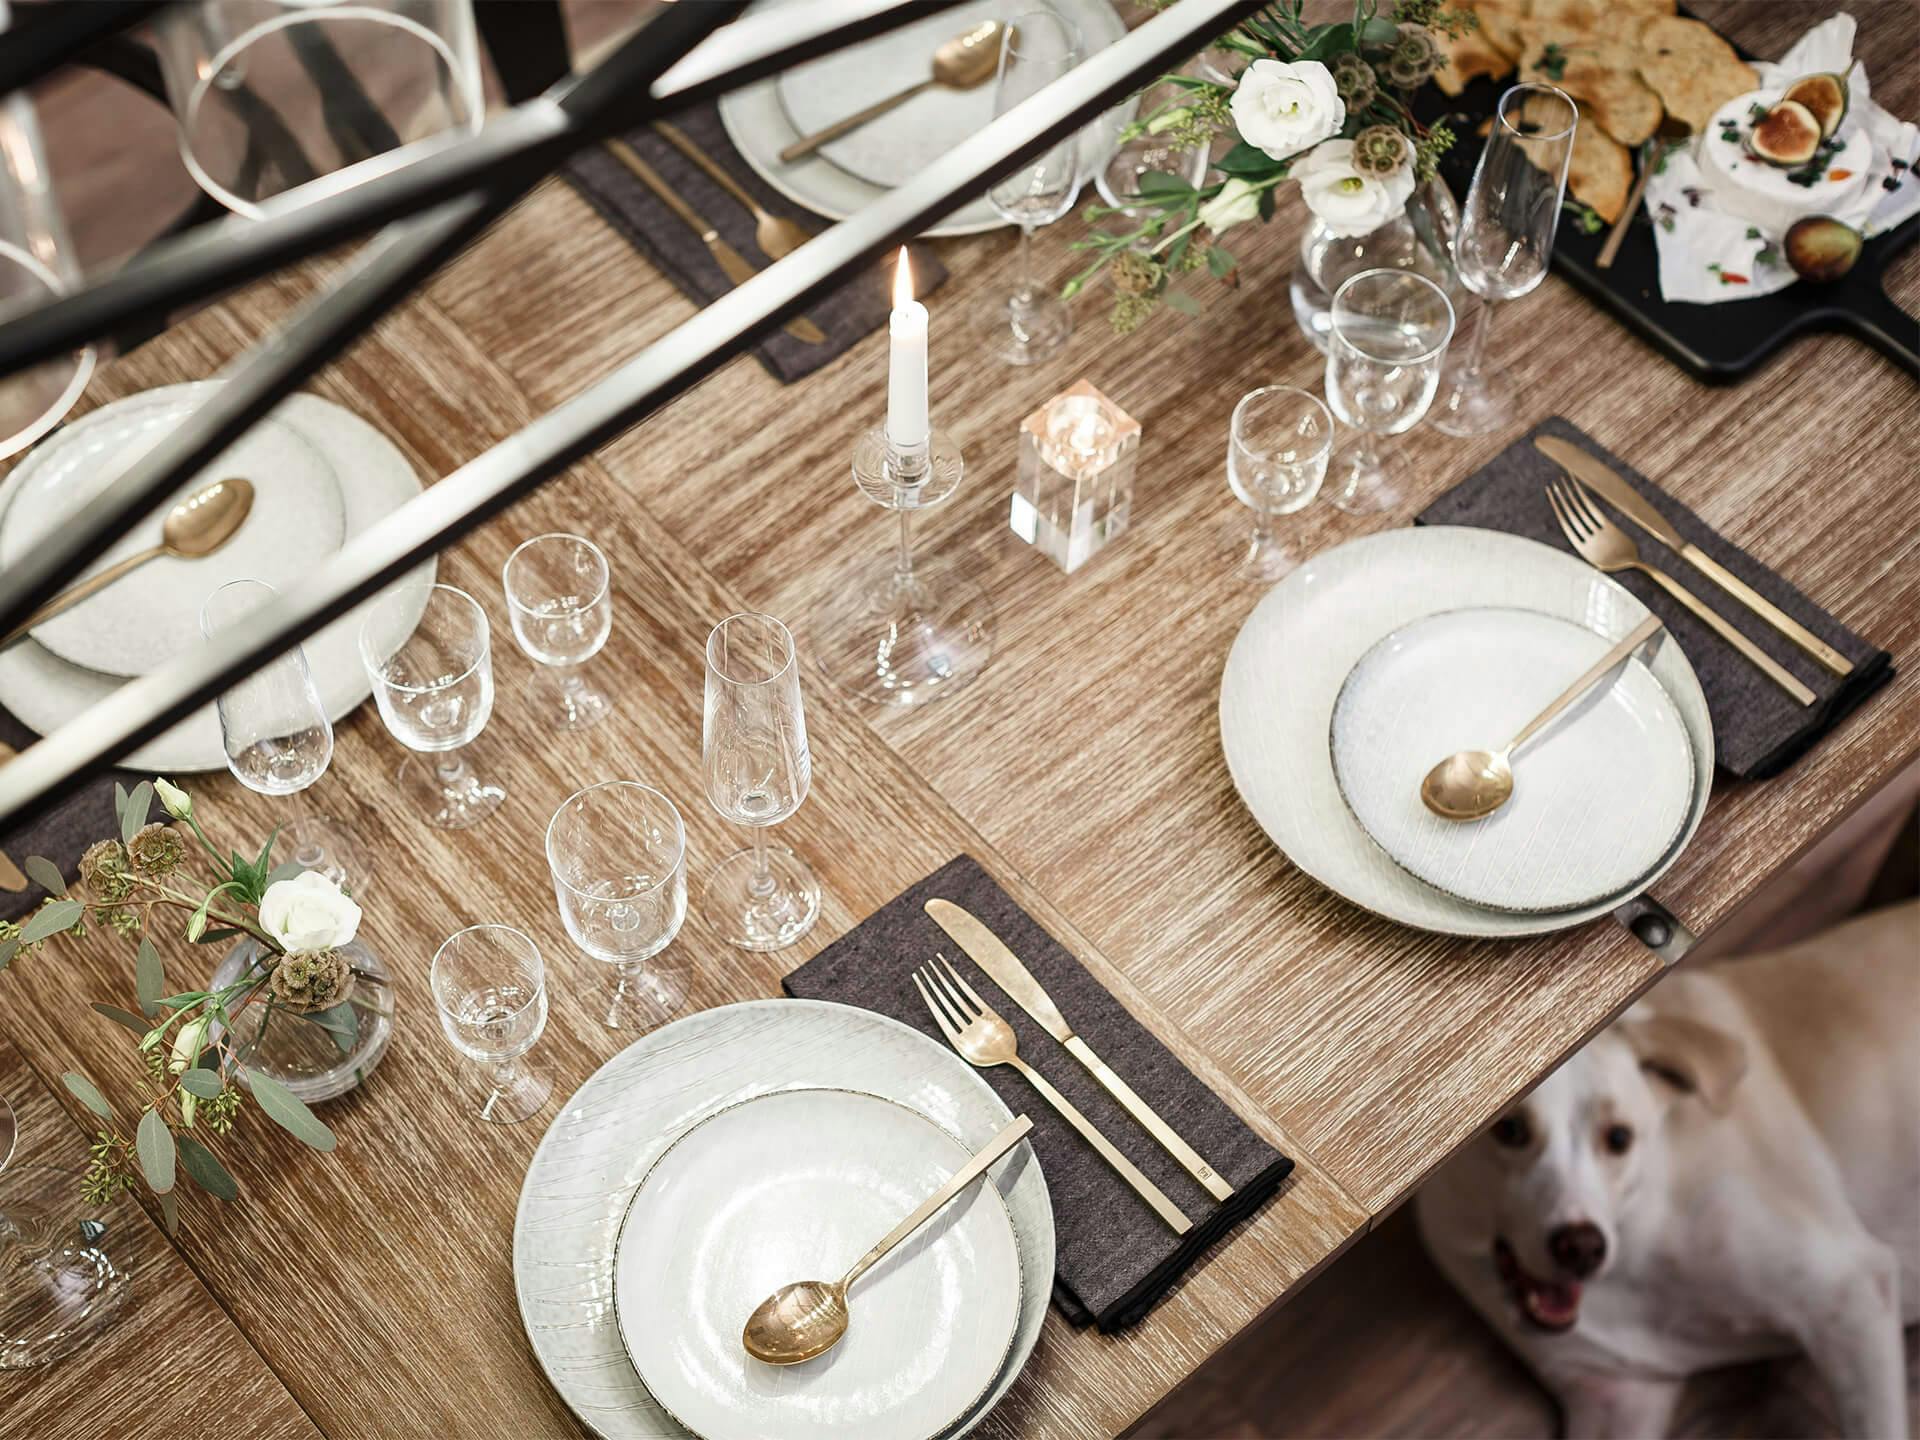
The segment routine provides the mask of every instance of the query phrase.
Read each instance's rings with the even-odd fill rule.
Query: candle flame
[[[894,280],[892,302],[895,309],[902,309],[914,300],[913,282],[907,248],[903,245],[900,249]]]
[[[1100,427],[1097,417],[1090,414],[1082,417],[1075,425],[1068,439],[1073,448],[1083,454],[1091,454],[1097,446]]]

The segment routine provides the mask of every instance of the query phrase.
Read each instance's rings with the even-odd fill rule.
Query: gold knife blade
[[[756,267],[737,251],[624,140],[615,137],[603,141],[605,148],[617,158],[683,222],[696,233],[733,285],[743,284],[757,273]],[[827,337],[817,324],[804,316],[796,316],[783,326],[786,333],[806,343],[823,344]]]
[[[983,922],[959,905],[938,897],[925,902],[924,909],[931,919],[1022,1008],[1087,1069],[1139,1124],[1218,1200],[1232,1197],[1235,1189],[1185,1141],[1076,1034],[1040,983],[1020,960]]]
[[[1535,448],[1601,495],[1635,523],[1831,671],[1842,676],[1852,673],[1853,664],[1685,538],[1641,495],[1612,468],[1567,441],[1553,436],[1539,436],[1534,439]]]
[[[23,893],[32,882],[4,850],[0,850],[0,889],[12,893]],[[10,745],[0,741],[0,767],[11,761],[18,754]]]

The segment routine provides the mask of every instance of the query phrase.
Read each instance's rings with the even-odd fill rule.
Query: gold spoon
[[[793,1365],[829,1351],[844,1335],[850,1322],[847,1288],[871,1266],[943,1208],[1028,1134],[1032,1127],[1028,1116],[1017,1116],[955,1174],[855,1263],[839,1281],[807,1280],[785,1284],[764,1300],[747,1320],[742,1337],[746,1350],[756,1358],[773,1365]]]
[[[809,232],[794,220],[770,213],[732,176],[713,160],[686,134],[670,122],[658,121],[653,126],[659,133],[752,215],[756,221],[755,244],[769,260],[779,260],[812,238]]]
[[[1515,785],[1509,757],[1660,628],[1659,617],[1650,614],[1525,726],[1501,751],[1461,750],[1438,763],[1427,774],[1420,787],[1421,798],[1430,811],[1444,819],[1462,821],[1483,818],[1500,808],[1511,796]]]
[[[251,512],[255,491],[249,480],[230,477],[201,488],[172,507],[164,520],[161,544],[128,557],[91,576],[39,608],[0,641],[0,650],[14,643],[33,629],[155,558],[201,559],[215,552],[231,538]]]
[[[997,68],[1003,33],[1011,28],[999,21],[985,21],[944,41],[935,51],[929,78],[789,145],[778,154],[781,161],[787,164],[812,153],[815,149],[865,124],[908,99],[936,85],[961,90],[974,88],[993,76]]]

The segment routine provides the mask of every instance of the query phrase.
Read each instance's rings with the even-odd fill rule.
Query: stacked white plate
[[[1438,526],[1388,531],[1314,555],[1263,598],[1243,626],[1228,657],[1220,700],[1222,743],[1234,783],[1251,813],[1290,860],[1340,895],[1383,916],[1428,930],[1472,936],[1514,936],[1562,929],[1603,915],[1651,886],[1681,853],[1704,813],[1713,769],[1713,738],[1704,695],[1679,645],[1663,632],[1513,757],[1514,797],[1492,817],[1470,823],[1444,822],[1423,809],[1418,782],[1435,763],[1460,749],[1497,749],[1648,612],[1628,591],[1582,562],[1536,542],[1501,532]]]
[[[1012,1117],[985,1082],[952,1052],[888,1017],[821,1001],[752,1001],[696,1014],[651,1033],[606,1064],[567,1102],[531,1161],[515,1223],[514,1266],[524,1326],[550,1381],[583,1421],[608,1440],[830,1436],[858,1440],[943,1440],[970,1432],[1015,1381],[1036,1342],[1050,1293],[1055,1235],[1046,1187],[1030,1148],[1021,1145],[979,1186],[855,1284],[847,1338],[820,1359],[780,1370],[748,1359],[739,1341],[746,1317],[761,1298],[789,1279],[835,1278]]]

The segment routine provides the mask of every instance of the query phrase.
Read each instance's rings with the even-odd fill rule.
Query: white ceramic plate
[[[1527,610],[1488,608],[1434,614],[1397,630],[1369,649],[1344,682],[1335,704],[1330,737],[1336,779],[1355,817],[1387,854],[1411,873],[1449,894],[1495,909],[1525,912],[1571,909],[1619,894],[1660,861],[1684,823],[1693,798],[1692,751],[1685,726],[1664,690],[1637,658],[1630,658],[1514,756],[1515,789],[1509,801],[1491,816],[1467,824],[1434,816],[1419,799],[1420,782],[1437,761],[1460,750],[1501,746],[1616,640],[1569,621]]]
[[[286,425],[309,444],[337,478],[344,512],[344,535],[355,536],[421,492],[420,480],[405,457],[380,431],[341,407],[313,395],[294,394],[272,412],[268,420]],[[36,733],[45,735],[111,694],[124,682],[118,678],[68,663],[29,639],[0,652],[0,703]],[[364,604],[305,640],[304,650],[330,717],[338,721],[372,693],[356,648]],[[215,709],[210,703],[125,758],[126,766],[165,774],[224,769],[225,758]],[[144,402],[170,407],[176,421],[222,381],[206,381],[158,388],[100,408],[44,444],[43,449],[101,415]],[[0,519],[12,499],[35,453],[0,482]],[[287,573],[288,564],[321,558],[307,546],[276,558],[264,579]],[[435,574],[435,561],[427,560],[401,584]]]
[[[586,1425],[607,1440],[677,1440],[687,1434],[646,1391],[622,1347],[613,1304],[613,1261],[618,1228],[635,1187],[670,1141],[709,1114],[751,1096],[801,1087],[861,1090],[909,1105],[974,1149],[1009,1122],[1012,1114],[976,1072],[945,1047],[889,1017],[826,1002],[781,999],[746,1002],[701,1012],[655,1030],[604,1064],[567,1102],[549,1128],[529,1166],[515,1222],[513,1265],[522,1318],[532,1347],[555,1389]],[[1012,1218],[1024,1277],[1019,1326],[1013,1346],[987,1394],[948,1435],[965,1435],[1010,1388],[1031,1353],[1044,1320],[1054,1266],[1054,1227],[1045,1182],[1030,1149],[1022,1146],[993,1176]]]
[[[926,34],[912,43],[918,58],[908,71],[915,79],[926,72],[934,44],[986,18],[1005,18],[1033,6],[1023,0],[976,0],[827,58],[869,76],[851,91],[831,75],[816,97],[807,75],[825,60],[798,67],[785,82],[778,76],[727,92],[719,101],[720,114],[730,139],[753,170],[772,187],[805,208],[833,220],[844,219],[889,190],[834,162],[824,150],[792,163],[779,161],[779,152],[805,133],[795,123],[788,105],[808,114],[829,106],[832,120],[907,84],[897,58],[877,64],[866,58],[877,47],[900,44],[898,33]],[[1053,8],[1078,25],[1089,54],[1124,36],[1126,27],[1109,0],[1054,0]],[[1097,175],[1115,147],[1118,129],[1133,118],[1134,102],[1130,100],[1089,124],[1079,135],[1083,179]],[[961,236],[993,230],[1006,224],[982,196],[953,212],[925,233],[931,237]],[[882,159],[866,153],[865,146],[889,147],[908,131],[891,115],[864,128],[862,167],[872,173],[906,174],[888,147]],[[967,106],[981,106],[977,120],[942,143],[937,153],[992,119],[992,83],[962,95]],[[901,109],[936,98],[925,94]],[[773,5],[796,0],[762,0]]]
[[[1334,702],[1352,666],[1380,639],[1418,619],[1443,611],[1496,605],[1534,610],[1612,634],[1624,633],[1648,613],[1625,588],[1567,554],[1511,534],[1463,527],[1428,526],[1385,531],[1321,552],[1300,565],[1258,603],[1233,642],[1223,674],[1220,704],[1222,746],[1235,787],[1254,818],[1291,862],[1340,896],[1390,919],[1440,933],[1494,937],[1544,933],[1594,920],[1655,882],[1690,840],[1706,807],[1713,766],[1713,732],[1699,683],[1678,645],[1666,644],[1651,658],[1650,669],[1677,709],[1693,750],[1693,793],[1685,824],[1666,854],[1627,891],[1592,905],[1536,914],[1500,913],[1449,895],[1407,873],[1374,844],[1346,806],[1335,778],[1328,739]]]
[[[977,1183],[860,1279],[850,1293],[850,1328],[834,1350],[803,1364],[778,1368],[750,1357],[741,1343],[742,1326],[757,1305],[788,1280],[837,1277],[969,1159],[970,1150],[917,1112],[892,1100],[842,1090],[793,1090],[749,1099],[709,1117],[679,1137],[657,1160],[634,1195],[615,1248],[614,1296],[622,1337],[642,1380],[661,1405],[704,1440],[856,1440],[931,1440],[958,1422],[990,1387],[1015,1338],[1023,1286],[1017,1244],[1003,1200],[991,1185]]]

